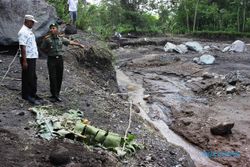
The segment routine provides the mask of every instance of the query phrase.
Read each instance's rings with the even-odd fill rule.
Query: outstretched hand
[[[82,48],[85,48],[85,45],[82,44],[78,45]]]

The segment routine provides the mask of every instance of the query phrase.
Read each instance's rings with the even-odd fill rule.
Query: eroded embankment
[[[57,139],[49,142],[38,138],[36,134],[37,130],[34,126],[34,117],[28,109],[32,106],[20,97],[21,79],[20,81],[21,74],[20,65],[18,60],[16,60],[4,81],[1,83],[0,100],[0,151],[1,163],[5,166],[53,166],[49,157],[53,153],[62,151],[66,154],[67,162],[74,166],[146,166],[195,166],[189,155],[181,148],[171,144],[158,134],[153,127],[142,119],[136,114],[132,113],[132,123],[129,132],[136,135],[138,143],[144,144],[145,148],[139,151],[133,156],[129,156],[119,160],[112,152],[93,147],[87,147],[78,142],[73,144],[72,141]],[[53,103],[49,101],[49,85],[46,61],[46,57],[40,58],[37,62],[38,90],[38,95],[42,97],[44,101],[44,105],[49,106],[59,112],[54,115],[63,113],[71,109],[79,110],[83,112],[85,118],[91,122],[91,125],[123,135],[128,126],[129,112],[129,106],[128,101],[124,100],[117,95],[116,88],[117,88],[114,70],[110,70],[110,59],[97,58],[80,56],[78,48],[70,47],[65,54],[65,66],[64,77],[61,94],[62,103]],[[1,53],[0,57],[1,76],[3,76],[14,56],[8,54],[2,55]],[[84,40],[80,42],[84,42],[90,46],[92,44]],[[105,65],[107,59],[109,63]],[[64,153],[59,159],[64,157]]]

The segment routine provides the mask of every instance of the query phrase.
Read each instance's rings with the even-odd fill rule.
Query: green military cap
[[[51,23],[53,24],[50,24],[49,28],[52,29],[50,28],[54,27],[58,28],[58,25],[55,23]]]

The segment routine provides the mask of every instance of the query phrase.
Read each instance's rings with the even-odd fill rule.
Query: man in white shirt
[[[68,0],[69,10],[72,23],[75,25],[76,17],[77,19],[77,14],[78,0]]]
[[[39,104],[38,100],[42,99],[36,95],[37,90],[37,86],[36,65],[36,60],[38,57],[38,51],[35,36],[32,30],[33,25],[37,22],[32,15],[25,15],[25,19],[24,24],[18,33],[19,46],[21,50],[21,54],[20,61],[22,69],[22,98],[29,101],[30,103],[35,104]]]

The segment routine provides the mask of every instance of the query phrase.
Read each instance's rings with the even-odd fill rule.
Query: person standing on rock
[[[34,25],[34,23],[38,23],[37,22],[32,15],[25,15],[25,19],[24,24],[18,33],[19,46],[21,53],[20,57],[20,61],[22,69],[22,98],[28,101],[33,104],[40,104],[38,100],[41,100],[41,98],[37,96],[36,91],[37,93],[37,84],[36,65],[36,61],[38,57],[38,51],[35,36],[33,32],[32,33],[32,28]]]
[[[78,0],[68,0],[69,11],[70,15],[71,21],[73,24],[74,26],[77,18],[77,12],[78,4]]]
[[[43,51],[47,53],[48,57],[47,58],[47,62],[49,74],[50,86],[50,91],[52,96],[50,97],[52,102],[59,102],[63,101],[59,98],[61,87],[63,75],[63,72],[64,68],[62,54],[63,56],[63,45],[75,45],[84,48],[84,45],[81,44],[77,42],[71,41],[59,35],[58,26],[57,24],[52,24],[49,26],[50,30],[50,35],[46,36],[42,43],[41,48]]]

